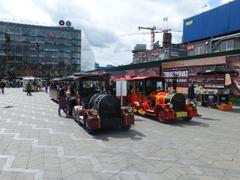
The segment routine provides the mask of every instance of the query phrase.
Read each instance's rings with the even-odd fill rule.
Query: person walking
[[[4,89],[6,84],[2,81],[0,82],[0,86],[2,94],[4,94],[5,90],[6,89]]]
[[[48,93],[48,83],[46,81],[45,86],[45,92]]]
[[[72,117],[72,114],[74,106],[76,106],[77,102],[76,99],[76,95],[74,89],[70,88],[70,91],[66,101],[67,101],[67,117]]]
[[[112,80],[111,80],[109,88],[110,90],[110,94],[112,95],[116,95],[116,83]]]
[[[194,82],[193,79],[189,85],[188,90],[188,96],[187,96],[189,100],[194,101],[195,103],[196,98],[195,89]]]
[[[27,85],[26,86],[27,96],[31,96],[32,94],[31,95],[32,86],[31,81],[28,81]]]
[[[66,114],[66,98],[65,91],[62,86],[60,86],[58,92],[58,101],[59,105],[58,110],[58,115],[61,116],[61,110],[63,110]]]
[[[176,94],[177,90],[177,81],[178,77],[174,72],[172,79],[172,84],[173,92],[175,92]]]

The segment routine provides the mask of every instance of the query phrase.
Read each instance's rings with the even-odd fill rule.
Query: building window
[[[234,40],[232,39],[230,40],[222,41],[221,46],[221,51],[227,51],[235,49],[234,48]]]
[[[235,49],[234,48],[234,40],[229,40],[227,41],[226,42],[226,51],[231,50]]]
[[[195,55],[204,54],[205,50],[204,52],[205,49],[203,45],[199,46],[195,46],[195,50],[193,51],[195,51]]]

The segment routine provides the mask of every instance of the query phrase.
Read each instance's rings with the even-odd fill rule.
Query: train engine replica
[[[143,103],[143,111],[145,111],[150,114],[152,113],[157,117],[160,122],[166,122],[178,119],[191,120],[192,118],[197,116],[197,111],[195,102],[186,103],[186,100],[184,95],[180,93],[170,92],[172,93],[166,92],[152,92],[150,95],[150,101],[155,104],[155,107],[150,111],[146,110],[150,107],[151,108],[148,103]]]
[[[73,118],[84,126],[88,132],[88,133],[92,133],[95,129],[114,127],[119,127],[124,130],[129,130],[130,126],[134,124],[134,114],[131,107],[125,106],[121,107],[119,99],[114,95],[108,94],[109,90],[109,75],[89,74],[79,74],[75,79],[75,83],[77,87],[79,105],[74,107],[73,114]]]
[[[134,76],[136,77],[120,78],[123,80],[127,80],[127,90],[128,88],[127,103],[133,107],[133,111],[141,115],[146,115],[155,116],[161,122],[169,122],[175,120],[181,119],[186,120],[191,120],[192,118],[197,116],[197,111],[195,102],[187,102],[185,97],[182,93],[171,92],[165,91],[165,83],[164,79],[158,76]]]

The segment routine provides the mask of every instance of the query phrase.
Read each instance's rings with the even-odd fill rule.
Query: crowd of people
[[[44,88],[46,93],[48,93],[49,83],[50,82],[34,81],[36,80],[31,81],[33,80],[29,80],[26,85],[26,87],[24,87],[27,93],[27,96],[31,96],[32,95],[31,93],[32,91],[36,92],[41,91],[44,86]]]

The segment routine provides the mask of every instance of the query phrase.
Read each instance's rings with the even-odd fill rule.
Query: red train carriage
[[[133,107],[133,111],[143,115],[147,114],[153,116],[157,117],[160,122],[168,122],[176,119],[180,119],[191,120],[192,118],[197,116],[196,104],[193,102],[186,103],[186,100],[184,95],[180,93],[171,92],[165,91],[165,83],[164,79],[158,76],[126,76],[124,77],[112,78],[115,80],[127,80],[127,103]]]
[[[119,99],[114,95],[109,95],[109,75],[89,74],[83,73],[85,74],[75,74],[76,78],[74,79],[77,89],[79,101],[79,105],[74,107],[73,114],[74,119],[78,122],[82,123],[85,127],[89,133],[97,129],[107,127],[120,127],[125,130],[128,130],[133,123],[134,125],[134,115],[131,108],[125,107],[121,107]]]

